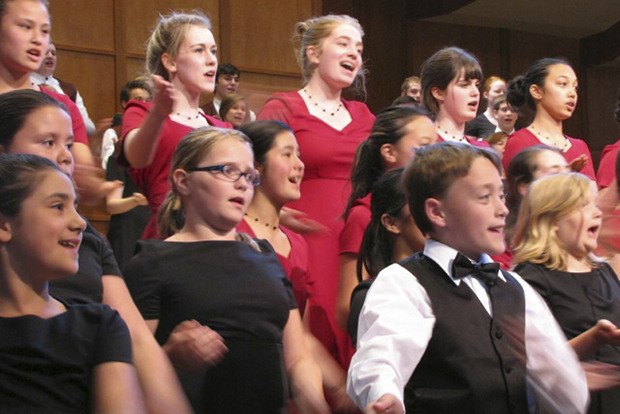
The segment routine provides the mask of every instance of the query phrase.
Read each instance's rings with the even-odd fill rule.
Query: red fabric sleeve
[[[290,115],[292,111],[291,105],[288,100],[279,94],[275,94],[266,102],[262,109],[259,113],[257,117],[258,120],[274,120],[283,122],[288,125],[290,120]]]
[[[339,239],[339,254],[344,254],[349,253],[358,255],[360,249],[364,233],[371,219],[370,202],[370,196],[367,196],[357,201],[360,203],[354,205],[351,209],[345,223]]]
[[[620,140],[614,144],[608,145],[603,149],[599,166],[597,177],[597,182],[600,190],[609,186],[615,177],[617,156],[620,151]]]

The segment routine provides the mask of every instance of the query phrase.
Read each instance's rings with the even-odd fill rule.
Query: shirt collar
[[[31,74],[31,81],[35,83],[37,85],[41,84],[45,84],[55,86],[59,86],[59,81],[52,76],[50,76],[46,77],[38,73],[34,72],[32,73]]]
[[[454,278],[451,273],[452,264],[458,252],[457,250],[438,241],[433,239],[427,239],[424,249],[424,254],[431,259],[458,285],[460,281]],[[487,254],[481,254],[479,263],[483,264],[493,262],[492,258]]]

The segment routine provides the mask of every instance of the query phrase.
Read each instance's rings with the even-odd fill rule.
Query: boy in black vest
[[[505,250],[503,230],[507,213],[498,157],[492,152],[464,144],[444,142],[419,150],[404,174],[403,181],[411,213],[420,230],[429,236],[423,252],[382,270],[369,292],[359,320],[358,348],[349,368],[348,392],[358,406],[370,413],[454,413],[491,414],[536,412],[579,413],[586,411],[588,392],[584,374],[575,355],[544,302],[518,275],[500,271],[488,256]]]

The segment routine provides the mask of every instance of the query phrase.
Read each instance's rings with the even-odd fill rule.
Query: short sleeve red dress
[[[309,270],[315,280],[315,295],[310,301],[309,312],[311,330],[314,334],[339,361],[343,366],[347,366],[352,354],[352,348],[344,331],[337,326],[335,319],[335,310],[339,279],[339,237],[344,225],[341,216],[350,193],[350,176],[357,147],[370,133],[375,117],[363,102],[342,100],[343,105],[351,115],[352,121],[340,131],[333,128],[318,118],[310,114],[305,103],[297,91],[274,94],[267,102],[257,119],[278,120],[284,122],[292,129],[299,143],[302,161],[305,165],[305,174],[301,186],[301,199],[287,206],[305,212],[311,218],[326,226],[329,231],[325,234],[309,234],[304,236],[308,244],[310,256]]]

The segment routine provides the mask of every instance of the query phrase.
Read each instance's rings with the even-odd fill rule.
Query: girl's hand
[[[606,344],[616,346],[620,345],[620,330],[611,322],[604,319],[598,320],[595,326],[597,339],[601,345]]]
[[[598,391],[613,388],[620,385],[620,366],[599,361],[590,361],[586,362],[580,362],[585,372],[589,391]]]
[[[147,206],[148,204],[148,199],[141,193],[137,192],[132,194],[132,197],[138,206]]]
[[[177,367],[188,370],[205,370],[218,364],[224,357],[228,350],[222,337],[216,332],[194,320],[188,320],[177,325],[170,335],[163,347],[173,364]]]
[[[284,207],[281,211],[280,216],[280,223],[284,226],[298,233],[327,233],[329,229],[317,221],[311,219],[303,212],[293,209]]]
[[[569,167],[571,171],[578,172],[582,170],[587,163],[589,158],[585,155],[583,154],[569,162]]]
[[[151,78],[153,85],[153,97],[152,101],[153,105],[151,111],[163,118],[168,116],[172,111],[174,104],[176,101],[176,87],[170,82],[166,81],[163,77],[156,75],[152,75]]]

